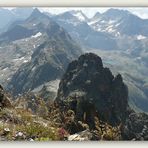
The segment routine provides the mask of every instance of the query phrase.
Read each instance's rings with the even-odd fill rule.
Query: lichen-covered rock
[[[94,128],[94,116],[99,116],[99,118],[103,121],[107,122],[112,125],[117,125],[125,120],[126,114],[126,109],[128,105],[128,90],[125,84],[123,82],[122,77],[119,73],[116,77],[113,76],[111,72],[108,68],[104,68],[102,62],[101,58],[94,54],[90,53],[86,53],[86,54],[80,56],[79,59],[74,61],[70,63],[65,74],[62,79],[59,86],[58,94],[56,100],[60,105],[61,103],[61,109],[63,106],[67,106],[71,109],[75,111],[78,120],[84,121],[85,122],[89,124],[90,128]]]

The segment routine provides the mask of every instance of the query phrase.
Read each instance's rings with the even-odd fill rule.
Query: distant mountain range
[[[137,44],[139,41],[142,45],[144,40],[148,35],[148,29],[147,31],[148,20],[146,19],[142,19],[134,15],[128,11],[115,9],[109,9],[109,10],[103,13],[102,14],[97,12],[93,17],[89,19],[84,15],[82,11],[70,11],[53,17],[56,21],[68,31],[72,37],[73,37],[84,45],[89,47],[90,48],[104,49],[107,50],[120,49],[125,50],[125,46],[126,48],[127,49],[136,48],[132,45],[134,44],[138,45]],[[125,41],[128,37],[128,41],[125,42]]]
[[[48,13],[41,13],[38,9],[28,8],[21,9],[16,8],[15,10],[0,9],[0,16],[7,18],[7,21],[4,20],[0,25],[1,30],[0,39],[0,74],[0,82],[7,87],[16,95],[29,91],[40,91],[42,90],[41,86],[51,86],[51,82],[59,82],[59,80],[65,71],[69,62],[78,57],[83,52],[93,52],[97,54],[102,58],[104,65],[112,69],[113,73],[117,74],[118,72],[122,74],[124,82],[128,85],[129,93],[129,104],[138,111],[143,111],[148,112],[148,81],[147,77],[148,69],[147,71],[148,61],[148,19],[142,19],[128,11],[115,9],[110,9],[103,13],[97,12],[92,18],[88,18],[82,11],[70,11],[57,15],[52,15]]]

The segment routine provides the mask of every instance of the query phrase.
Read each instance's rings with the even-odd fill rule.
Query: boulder
[[[77,133],[74,134],[69,136],[68,139],[68,141],[86,141],[91,140],[93,136],[91,132],[88,130],[87,130]]]

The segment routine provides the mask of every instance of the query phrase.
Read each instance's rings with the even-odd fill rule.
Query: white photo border
[[[148,0],[0,0],[0,7],[46,7],[148,7]],[[81,147],[89,148],[93,147],[94,148],[100,148],[98,147],[105,148],[126,148],[130,147],[139,148],[144,148],[148,147],[148,141],[146,142],[141,142],[143,141],[137,142],[118,142],[120,141],[114,142],[63,142],[49,142],[27,142],[23,141],[25,142],[0,142],[0,146],[4,148],[4,147],[7,148],[34,148],[32,147],[39,148],[51,148],[49,147],[58,148],[83,148]]]
[[[89,7],[107,7],[112,6],[116,7],[120,6],[125,7],[144,7],[148,6],[148,0],[0,0],[0,6],[3,7],[14,7],[18,6],[20,7],[29,6],[40,7],[38,6],[47,7],[51,6],[65,7],[78,7],[82,6]]]

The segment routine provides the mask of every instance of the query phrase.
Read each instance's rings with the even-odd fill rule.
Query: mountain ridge
[[[31,24],[31,27],[37,34],[32,34],[31,38],[40,38],[43,40],[42,44],[38,45],[34,50],[31,56],[31,60],[28,62],[21,65],[12,78],[9,83],[8,86],[16,96],[20,93],[23,93],[27,91],[32,90],[41,85],[47,82],[60,78],[64,72],[64,68],[65,69],[67,64],[73,59],[77,57],[81,52],[81,48],[75,43],[67,32],[55,22],[50,19],[49,17],[35,9],[31,16],[23,22],[22,26],[27,26]],[[34,22],[38,22],[39,17],[40,17],[40,15],[43,20],[41,24],[37,25],[32,25]],[[16,88],[13,91],[12,88]],[[46,21],[47,19],[46,24],[45,23],[45,19]]]

